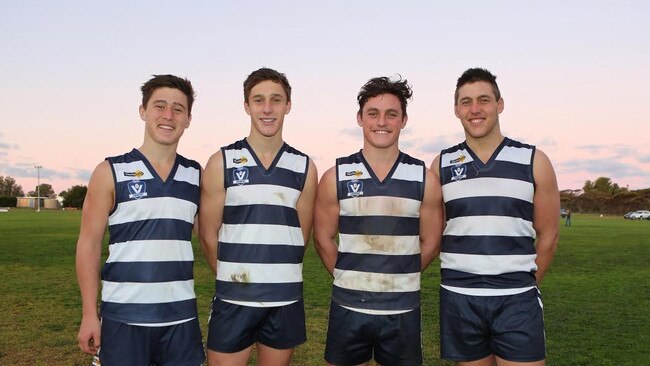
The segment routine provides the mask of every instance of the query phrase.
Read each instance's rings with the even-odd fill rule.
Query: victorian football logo
[[[347,186],[348,192],[347,196],[350,197],[357,197],[361,195],[363,195],[363,182],[359,180],[355,179],[347,182]]]
[[[247,168],[245,167],[240,167],[233,170],[233,184],[240,185],[246,184],[249,183],[249,172]]]
[[[466,178],[466,174],[467,168],[465,164],[460,164],[451,167],[451,171],[452,175],[451,177],[451,181],[455,181],[460,180]]]
[[[146,185],[147,184],[143,181],[137,180],[131,180],[127,185],[129,192],[129,198],[132,199],[139,199],[147,196]]]

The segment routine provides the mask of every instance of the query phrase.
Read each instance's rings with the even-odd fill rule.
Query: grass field
[[[541,287],[544,298],[547,342],[547,365],[650,365],[650,221],[630,221],[617,217],[601,217],[575,214],[571,228],[562,227],[559,251],[552,267]],[[89,365],[91,360],[77,349],[76,338],[81,315],[80,301],[74,268],[74,254],[81,212],[14,210],[8,213],[0,213],[0,333],[0,365]],[[306,254],[304,268],[308,342],[296,350],[293,365],[321,365],[326,331],[331,280],[311,247]],[[439,360],[438,337],[438,304],[439,266],[437,260],[423,275],[423,320],[425,365],[452,365]],[[195,278],[201,324],[205,328],[214,284],[212,275],[196,246]]]

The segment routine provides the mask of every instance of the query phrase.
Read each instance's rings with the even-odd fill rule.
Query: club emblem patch
[[[146,185],[147,184],[143,181],[137,180],[132,180],[127,184],[129,192],[129,198],[132,199],[139,199],[147,196]]]
[[[462,164],[463,165],[456,165],[452,167],[451,168],[452,177],[451,175],[451,181],[457,181],[466,178],[466,172],[467,168],[466,165]]]
[[[347,196],[350,197],[357,197],[361,195],[363,195],[363,182],[359,180],[355,179],[347,182],[347,186],[348,192]]]
[[[240,185],[246,184],[249,183],[249,172],[247,168],[245,167],[240,167],[233,170],[233,184]]]

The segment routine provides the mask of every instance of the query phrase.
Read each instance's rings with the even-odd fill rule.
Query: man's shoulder
[[[401,162],[405,164],[414,165],[419,165],[426,166],[425,162],[421,159],[412,156],[406,153],[402,152],[402,157]]]
[[[506,146],[514,147],[518,148],[522,148],[535,149],[535,146],[521,141],[516,140],[506,137]]]
[[[229,144],[221,147],[221,150],[241,150],[247,148],[247,144],[245,143],[245,139],[241,139]]]
[[[284,145],[284,151],[291,154],[302,156],[308,158],[308,155],[300,150],[292,146],[285,142]]]
[[[123,153],[123,154],[105,157],[107,158],[104,159],[110,163],[126,163],[141,159],[136,153],[137,149],[132,149],[131,151]]]
[[[195,160],[187,158],[182,155],[178,154],[178,158],[179,164],[185,167],[189,167],[201,170],[201,165]]]
[[[336,165],[348,164],[357,163],[361,163],[362,161],[362,157],[360,153],[361,152],[355,152],[351,154],[346,156],[343,156],[336,158]]]
[[[440,155],[451,153],[453,153],[461,150],[465,150],[465,146],[464,142],[460,142],[456,144],[442,149]]]

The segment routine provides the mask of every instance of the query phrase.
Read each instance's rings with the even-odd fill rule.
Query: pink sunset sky
[[[650,84],[650,26],[647,20],[650,8],[646,1],[557,1],[535,2],[509,1],[446,3],[430,1],[265,1],[117,1],[105,2],[28,0],[4,3],[0,33],[0,175],[14,177],[26,193],[36,186],[37,165],[41,165],[41,183],[50,183],[57,193],[76,184],[86,185],[94,167],[107,156],[118,155],[142,144],[143,124],[137,113],[141,98],[139,88],[152,74],[171,73],[191,79],[197,93],[192,122],[178,146],[180,153],[205,165],[209,156],[220,147],[248,135],[249,120],[243,109],[242,82],[251,71],[266,65],[287,74],[293,88],[293,107],[284,124],[285,141],[312,156],[321,174],[339,157],[361,149],[363,136],[356,122],[356,93],[369,77],[401,74],[413,85],[414,97],[408,107],[409,120],[401,138],[400,149],[429,163],[441,149],[464,140],[462,129],[453,112],[453,93],[457,77],[468,67],[482,66],[495,73],[506,105],[500,119],[503,134],[535,145],[549,155],[556,169],[560,189],[580,189],[585,182],[605,175],[621,186],[633,189],[650,188],[650,128],[646,121],[647,89]]]

